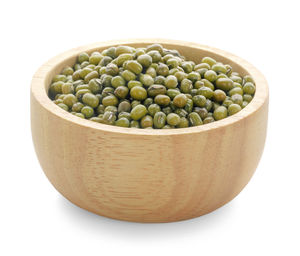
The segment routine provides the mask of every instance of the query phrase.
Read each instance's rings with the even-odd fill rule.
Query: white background
[[[0,52],[0,106],[1,111],[0,140],[0,203],[0,255],[135,255],[300,255],[300,212],[299,207],[300,185],[299,149],[300,139],[299,112],[300,94],[300,50],[299,27],[300,23],[298,1],[216,1],[154,1],[53,1],[1,1],[0,8]],[[240,195],[227,205],[208,215],[187,221],[167,224],[139,224],[112,220],[92,214],[73,205],[63,198],[50,184],[41,170],[32,145],[30,127],[29,91],[31,78],[36,69],[50,58],[68,49],[94,42],[116,39],[157,37],[184,40],[213,46],[233,53],[251,62],[265,75],[270,87],[270,104],[268,134],[264,154],[253,178]]]

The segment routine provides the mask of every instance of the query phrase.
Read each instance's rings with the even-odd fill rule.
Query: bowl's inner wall
[[[237,63],[231,60],[212,51],[203,50],[196,47],[190,46],[186,46],[174,44],[162,44],[164,48],[170,49],[174,49],[178,50],[181,55],[185,56],[186,60],[193,60],[196,64],[201,63],[201,59],[206,56],[210,56],[220,62],[231,65],[234,71],[239,72],[242,76],[248,74],[247,70],[241,66]],[[47,77],[46,77],[44,86],[47,93],[48,93],[48,89],[51,83],[52,77],[53,75],[61,73],[64,67],[69,66],[73,66],[75,63],[78,55],[80,52],[79,50],[76,54],[66,59],[57,65],[53,68],[52,72],[49,72]],[[145,47],[156,42],[146,42],[144,43],[135,43],[113,44],[108,46],[92,48],[85,51],[90,54],[94,51],[101,51],[108,48],[113,46],[124,45],[128,45],[134,47]]]

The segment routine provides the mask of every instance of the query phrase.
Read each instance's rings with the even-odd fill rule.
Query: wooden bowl
[[[243,59],[218,49],[193,43],[161,39],[134,39],[97,43],[70,50],[53,58],[39,68],[33,78],[31,88],[31,121],[33,141],[38,158],[46,175],[55,188],[69,200],[80,207],[97,214],[117,219],[138,222],[169,222],[193,218],[210,212],[222,206],[234,198],[250,180],[257,166],[263,151],[265,141],[268,113],[268,88],[266,80],[258,70]],[[254,78],[257,88],[252,102],[240,112],[223,120],[197,127],[165,130],[132,129],[100,124],[79,118],[59,108],[47,97],[47,90],[54,75],[59,73],[67,65],[73,65],[78,54],[83,51],[91,52],[122,44],[140,47],[158,42],[167,48],[179,50],[181,54],[198,64],[203,56],[210,56],[219,61],[230,64],[234,70],[244,75],[249,74]]]

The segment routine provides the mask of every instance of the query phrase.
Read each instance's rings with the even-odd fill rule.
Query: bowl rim
[[[176,40],[153,38],[143,38],[139,39],[132,39],[114,40],[102,42],[98,42],[82,46],[68,50],[52,58],[45,63],[37,70],[32,79],[31,86],[31,95],[42,107],[56,116],[80,126],[113,133],[137,135],[169,135],[192,134],[216,129],[236,123],[243,119],[252,115],[259,110],[268,99],[269,95],[268,84],[262,73],[251,64],[245,60],[231,53],[212,47],[196,43]],[[80,118],[62,109],[52,102],[45,89],[45,85],[47,78],[51,75],[54,68],[62,62],[69,58],[73,58],[81,52],[95,50],[98,48],[102,48],[109,47],[113,45],[150,44],[154,43],[165,44],[184,47],[188,47],[205,51],[230,60],[247,71],[254,79],[256,83],[256,92],[251,102],[246,107],[236,114],[214,122],[199,126],[193,127],[173,129],[151,129],[127,128],[93,122],[92,121]]]

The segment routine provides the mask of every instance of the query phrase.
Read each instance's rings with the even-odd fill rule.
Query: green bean
[[[217,56],[213,58],[209,56],[204,56],[199,64],[187,59],[174,49],[167,49],[162,45],[155,43],[144,47],[136,48],[131,46],[123,45],[112,46],[101,51],[95,51],[89,54],[85,52],[78,54],[75,65],[62,67],[61,73],[53,75],[48,91],[49,97],[59,107],[78,117],[99,123],[124,127],[150,129],[166,129],[183,128],[211,123],[235,114],[250,104],[255,95],[256,87],[254,79],[248,74],[243,76],[234,70],[230,64],[220,62]]]

